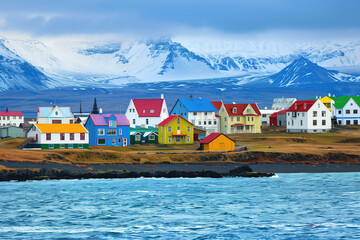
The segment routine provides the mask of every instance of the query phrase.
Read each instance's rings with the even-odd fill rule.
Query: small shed
[[[202,140],[200,142],[200,150],[213,151],[234,151],[235,149],[235,141],[230,138],[224,134],[220,133],[212,133]]]
[[[0,138],[19,138],[24,137],[23,129],[19,127],[13,126],[4,126],[0,127]]]
[[[206,136],[206,129],[201,127],[195,126],[194,127],[194,141],[198,141],[205,138]]]
[[[135,144],[154,143],[158,143],[158,132],[157,134],[158,129],[148,127],[150,128],[131,128],[130,139],[131,144]]]
[[[286,116],[287,110],[282,110],[277,112],[276,112],[271,115],[270,118],[270,126],[285,126],[286,124]]]

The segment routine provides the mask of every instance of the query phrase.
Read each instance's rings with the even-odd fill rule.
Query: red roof
[[[271,117],[268,118],[273,118],[277,117],[277,114],[283,114],[287,112],[289,110],[282,110],[277,112],[276,112],[269,116]]]
[[[309,110],[313,105],[316,101],[317,100],[306,100],[302,101],[297,101],[293,103],[293,105],[286,111],[293,112],[305,112],[309,111]]]
[[[164,100],[165,99],[133,99],[132,102],[133,100],[134,105],[139,116],[140,117],[160,117],[161,112]]]
[[[160,123],[159,122],[158,126],[164,126],[166,125],[178,117],[182,118],[183,119],[192,125],[193,125],[193,124],[181,116],[179,115],[170,115],[169,117],[164,120]]]
[[[23,114],[19,111],[1,111],[0,114],[0,116],[23,116]]]
[[[252,114],[243,114],[244,111],[249,104],[224,104],[226,110],[229,116],[237,116],[254,115]],[[261,114],[257,105],[258,104],[252,103],[251,102],[251,107],[253,108],[256,113],[256,115],[261,115]],[[233,112],[233,110],[236,106],[236,113]]]
[[[223,135],[232,141],[234,142],[236,142],[224,134],[220,133],[212,133],[205,138],[200,141],[200,144],[206,144],[211,142],[221,135]]]
[[[223,103],[221,102],[223,101],[211,101],[211,102],[214,106],[216,109],[220,110],[221,107]]]

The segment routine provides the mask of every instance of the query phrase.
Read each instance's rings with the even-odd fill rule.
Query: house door
[[[123,138],[123,146],[127,146],[127,138]]]
[[[38,134],[36,134],[35,139],[35,141],[38,141]]]
[[[225,143],[219,143],[219,150],[221,151],[225,151]]]

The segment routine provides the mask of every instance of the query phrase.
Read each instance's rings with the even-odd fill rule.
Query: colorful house
[[[0,126],[10,126],[8,125],[19,127],[20,123],[24,123],[24,115],[19,111],[8,111],[8,108],[6,108],[6,111],[0,111]]]
[[[180,115],[171,115],[166,119],[158,124],[158,128],[159,142],[161,144],[193,144],[193,134],[194,136],[193,124]]]
[[[272,114],[269,118],[270,118],[270,126],[286,126],[286,114],[287,110],[282,110],[277,112],[276,112]]]
[[[213,133],[208,136],[202,140],[200,142],[200,148],[201,150],[210,151],[234,151],[235,149],[235,141],[230,138],[227,136],[221,133]]]
[[[154,143],[158,143],[158,129],[156,128],[131,128],[130,131],[130,140],[131,144],[137,144]]]
[[[71,111],[70,107],[61,107],[56,106],[52,107],[40,107],[38,108],[37,117],[37,123],[42,124],[69,124],[74,123],[74,117]]]
[[[84,126],[89,132],[89,146],[130,146],[130,125],[125,115],[123,114],[90,114]]]
[[[310,100],[304,101],[297,101],[287,110],[287,114],[286,121],[287,121],[286,130],[288,132],[303,132],[314,133],[325,132],[331,129],[331,114],[327,107],[319,100],[314,101]]]
[[[131,128],[138,126],[143,128],[152,127],[157,127],[158,124],[164,120],[169,116],[167,107],[166,102],[162,94],[160,99],[132,99],[130,102],[125,114],[129,121]]]
[[[205,129],[207,134],[214,133],[212,132],[217,132],[218,128],[218,120],[216,116],[218,111],[208,99],[202,98],[195,98],[189,97],[191,98],[182,98],[178,99],[170,113],[172,115],[180,115],[186,119],[194,125]]]
[[[332,97],[331,99],[334,101],[331,106],[332,116],[336,117],[337,123],[337,124],[342,125],[359,125],[360,121],[360,96],[343,96],[341,97]]]
[[[227,134],[255,133],[261,133],[260,124],[260,118],[261,114],[258,107],[256,103],[246,104],[238,104],[232,103],[234,104],[223,104],[220,109],[219,113],[220,117],[220,129],[222,133]]]
[[[89,146],[89,135],[87,130],[80,124],[34,124],[27,133],[27,137],[30,141],[25,148],[53,149],[87,149]]]

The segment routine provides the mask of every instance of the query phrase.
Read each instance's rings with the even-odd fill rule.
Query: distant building
[[[204,128],[206,131],[207,135],[214,132],[217,132],[218,128],[218,119],[216,116],[218,111],[208,99],[202,98],[194,98],[182,98],[178,99],[170,113],[172,115],[179,115],[183,117],[196,126]]]
[[[128,118],[130,125],[133,129],[134,127],[139,126],[143,128],[152,127],[157,127],[158,124],[164,120],[169,117],[168,111],[165,99],[163,98],[162,94],[160,99],[132,99],[130,102],[128,107],[126,111],[126,117]]]
[[[213,133],[208,136],[202,140],[200,142],[200,148],[201,150],[210,151],[234,151],[235,149],[235,141],[230,138],[227,136],[221,133]]]
[[[193,144],[193,139],[194,135],[193,128],[193,124],[180,115],[171,115],[166,119],[158,124],[158,128],[159,142],[161,144]]]
[[[223,104],[220,109],[220,128],[222,133],[227,134],[250,133],[261,133],[260,124],[260,118],[261,114],[258,107],[256,103],[247,104],[249,103],[243,104],[238,104],[232,103],[234,104]]]
[[[261,125],[270,126],[270,117],[274,112],[275,114],[276,110],[268,109],[263,109],[261,110],[260,111],[261,115],[260,119]]]
[[[84,125],[89,133],[89,142],[90,146],[130,146],[130,125],[125,115],[123,114],[90,114],[89,117]]]
[[[141,128],[137,127],[139,128],[131,128],[130,131],[130,140],[131,144],[137,144],[154,143],[158,143],[158,128]]]
[[[24,123],[24,115],[19,111],[8,111],[8,108],[6,108],[6,111],[0,111],[0,126],[7,126],[9,125],[19,127],[20,123]]]
[[[286,126],[286,119],[287,113],[286,115],[287,110],[282,110],[274,113],[269,117],[270,121],[270,126]]]
[[[284,110],[289,108],[297,99],[295,98],[287,98],[281,97],[283,98],[274,98],[273,103],[271,109],[274,110]]]
[[[38,108],[37,117],[37,123],[42,124],[70,124],[74,123],[74,116],[71,111],[70,107],[63,107],[56,106],[52,107],[40,107]]]
[[[331,107],[332,115],[336,118],[337,122],[337,124],[342,125],[359,125],[360,121],[360,96],[343,96],[341,97],[332,97],[333,102],[331,103]]]
[[[331,114],[327,107],[319,100],[314,101],[310,100],[305,101],[297,101],[287,110],[287,114],[286,119],[287,123],[286,128],[287,132],[303,132],[314,133],[325,132],[331,129]]]
[[[12,126],[8,125],[10,126],[0,126],[0,139],[3,138],[19,138],[24,137],[23,130],[22,128],[14,126]]]
[[[27,133],[27,138],[31,141],[23,148],[55,149],[87,149],[89,146],[89,135],[87,130],[80,124],[34,124],[31,128]]]

